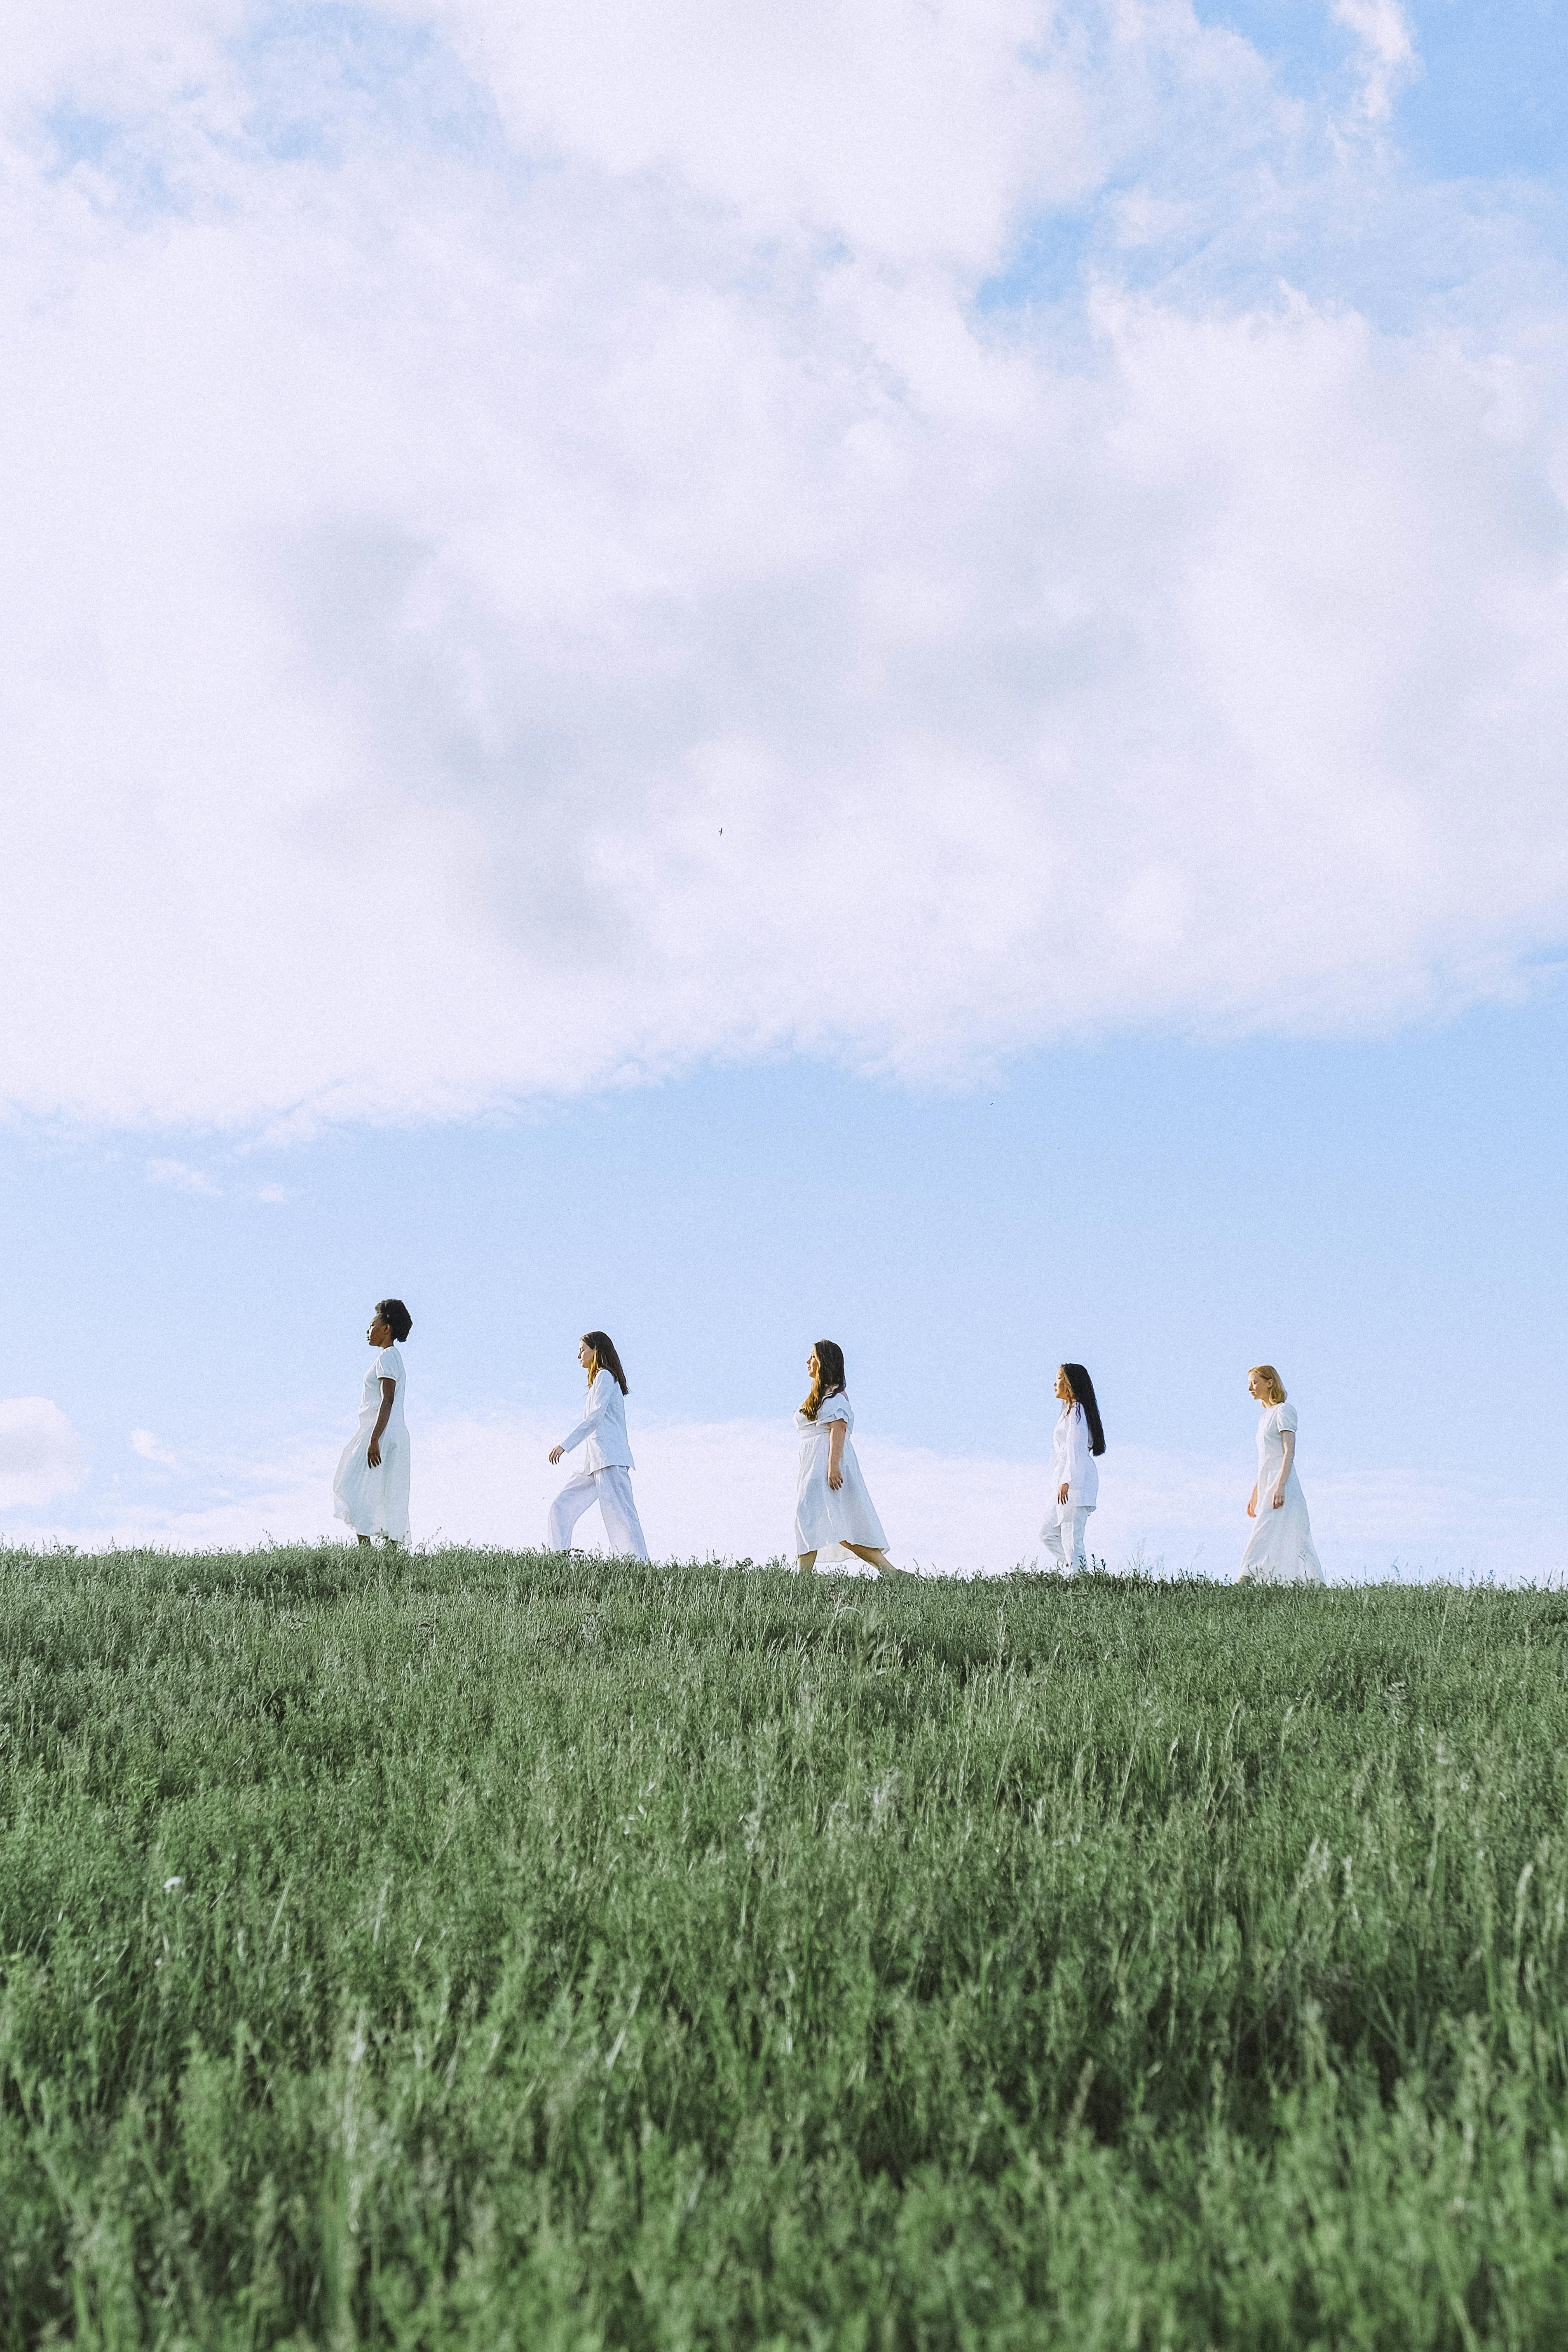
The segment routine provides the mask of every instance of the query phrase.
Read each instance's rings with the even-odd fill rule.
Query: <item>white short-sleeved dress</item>
[[[361,1535],[384,1534],[403,1544],[409,1540],[410,1449],[405,1417],[405,1370],[399,1349],[395,1344],[374,1353],[363,1381],[358,1427],[341,1458],[333,1481],[334,1514]],[[396,1382],[392,1408],[380,1442],[381,1466],[373,1470],[366,1460],[370,1438],[380,1412],[383,1379]]]
[[[841,1392],[822,1402],[815,1423],[797,1411],[795,1423],[801,1435],[794,1549],[798,1555],[824,1551],[830,1548],[852,1543],[876,1551],[886,1549],[886,1538],[866,1486],[851,1439],[855,1418],[847,1396]],[[846,1424],[839,1488],[835,1492],[827,1484],[831,1424],[837,1420]]]
[[[1324,1582],[1324,1576],[1312,1541],[1308,1507],[1293,1463],[1285,1486],[1283,1506],[1275,1509],[1272,1500],[1284,1458],[1283,1434],[1298,1428],[1297,1408],[1286,1402],[1266,1408],[1259,1417],[1258,1437],[1258,1462],[1256,1522],[1243,1557],[1240,1580],[1261,1582]]]

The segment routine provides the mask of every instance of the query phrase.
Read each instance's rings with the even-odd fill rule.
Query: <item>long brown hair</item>
[[[843,1391],[846,1382],[844,1355],[838,1344],[827,1339],[820,1339],[814,1344],[819,1368],[800,1410],[808,1422],[816,1422],[821,1404],[830,1396]]]
[[[592,1349],[596,1360],[596,1369],[609,1371],[617,1383],[623,1394],[628,1393],[628,1385],[615,1345],[606,1333],[601,1330],[593,1330],[583,1335],[583,1343]]]

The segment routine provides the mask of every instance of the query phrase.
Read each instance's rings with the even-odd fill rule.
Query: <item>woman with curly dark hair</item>
[[[366,1336],[375,1352],[363,1384],[359,1425],[341,1458],[333,1482],[334,1515],[353,1528],[362,1545],[368,1545],[378,1533],[395,1544],[409,1541],[410,1452],[405,1416],[405,1370],[400,1348],[412,1330],[411,1316],[400,1298],[378,1300]]]

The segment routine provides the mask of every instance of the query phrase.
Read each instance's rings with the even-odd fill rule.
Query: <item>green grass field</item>
[[[1563,2347],[1568,2344],[1568,1601],[1552,1594],[1401,1590],[1278,1593],[1109,1580],[881,1586],[759,1570],[626,1570],[456,1549],[403,1559],[331,1548],[217,1557],[0,1555],[0,2343],[590,2347]]]

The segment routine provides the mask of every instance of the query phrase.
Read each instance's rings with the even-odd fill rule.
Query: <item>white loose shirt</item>
[[[588,1390],[586,1415],[561,1443],[567,1453],[585,1439],[584,1468],[590,1473],[610,1468],[635,1468],[627,1436],[623,1392],[611,1371],[602,1368],[595,1375]]]
[[[1069,1489],[1067,1507],[1096,1508],[1098,1498],[1098,1465],[1091,1449],[1086,1413],[1082,1403],[1063,1404],[1053,1436],[1055,1475],[1053,1495],[1065,1482]]]

